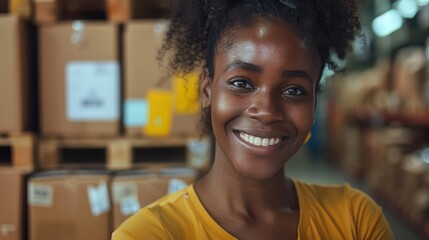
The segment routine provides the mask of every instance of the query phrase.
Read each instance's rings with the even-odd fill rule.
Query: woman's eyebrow
[[[235,69],[240,69],[254,72],[259,73],[263,71],[263,67],[262,69],[261,67],[251,63],[241,61],[237,60],[239,61],[235,61],[229,64],[225,67],[224,72]]]
[[[300,70],[284,70],[282,74],[283,77],[288,78],[292,78],[296,77],[305,79],[309,81],[311,83],[313,83],[313,79],[311,78],[307,72]]]
[[[226,72],[230,70],[239,69],[260,73],[263,71],[263,68],[257,65],[250,63],[238,60],[229,64],[225,67],[224,72]],[[286,78],[296,78],[296,77],[305,79],[309,81],[311,83],[313,83],[313,79],[311,78],[307,72],[300,70],[285,70],[282,72],[282,76]]]

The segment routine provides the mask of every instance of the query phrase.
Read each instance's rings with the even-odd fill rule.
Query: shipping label
[[[119,64],[114,61],[76,61],[70,62],[66,65],[66,116],[69,121],[113,121],[119,119],[120,99],[120,79]]]
[[[50,207],[52,206],[53,202],[53,196],[54,190],[53,192],[53,187],[48,185],[31,184],[30,183],[28,197],[29,195],[29,204],[33,206]]]
[[[125,101],[124,108],[124,122],[125,126],[130,127],[142,127],[146,126],[149,120],[148,117],[149,114],[148,103],[145,99],[130,99]]]
[[[101,182],[97,187],[90,186],[87,188],[87,192],[90,205],[93,216],[98,216],[109,211],[110,209],[109,195],[107,185],[105,182]]]
[[[180,179],[175,178],[171,178],[173,179],[170,179],[168,187],[168,194],[170,194],[178,191],[187,187],[188,185],[187,183]]]

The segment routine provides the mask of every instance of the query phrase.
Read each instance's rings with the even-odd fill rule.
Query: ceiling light
[[[397,9],[404,18],[410,18],[408,19],[414,18],[418,11],[418,6],[416,1],[414,0],[399,0],[399,1],[395,3]]]
[[[372,23],[372,28],[376,35],[380,37],[385,37],[391,34],[401,28],[403,24],[403,19],[399,13],[398,10],[392,9],[375,18]]]

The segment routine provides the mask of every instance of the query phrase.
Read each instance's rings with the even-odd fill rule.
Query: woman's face
[[[303,40],[297,35],[289,24],[281,21],[268,21],[260,19],[250,26],[241,27],[232,31],[228,38],[221,39],[214,61],[214,77],[210,80],[206,75],[203,79],[202,90],[204,104],[211,107],[211,116],[213,132],[216,139],[216,161],[228,161],[233,168],[241,175],[259,179],[266,179],[276,174],[290,157],[301,147],[313,123],[314,118],[316,82],[320,73],[320,63],[312,51],[304,45]]]

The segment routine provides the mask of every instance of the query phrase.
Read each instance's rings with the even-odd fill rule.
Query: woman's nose
[[[250,97],[253,98],[246,112],[249,117],[259,120],[262,123],[266,125],[276,122],[283,121],[285,116],[281,105],[282,100],[280,95],[276,95],[269,91],[262,91]]]

